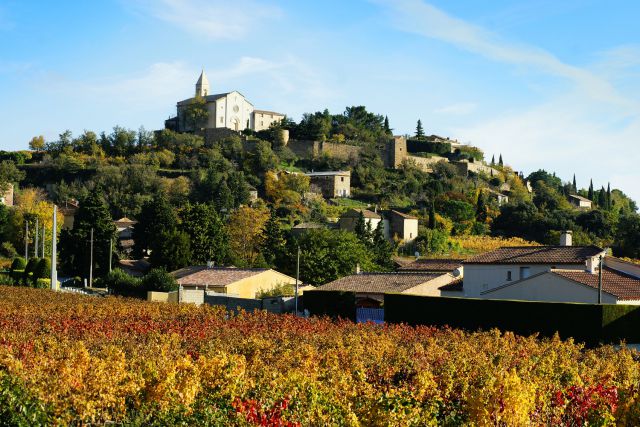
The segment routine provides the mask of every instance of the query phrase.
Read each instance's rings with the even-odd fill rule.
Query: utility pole
[[[28,242],[29,232],[28,221],[25,217],[25,224],[26,228],[25,233],[25,261],[28,261]]]
[[[90,235],[90,259],[89,280],[89,287],[92,287],[93,267],[93,238],[94,230],[95,229],[91,228]]]
[[[57,207],[58,206],[54,205],[53,210],[52,236],[51,255],[51,290],[57,290],[57,283],[56,254],[57,219]]]
[[[296,272],[295,293],[295,315],[298,316],[298,300],[299,282],[300,260],[300,246],[298,246],[297,251],[297,257]]]
[[[46,238],[45,240],[46,234],[46,228],[43,224],[42,233],[42,256],[44,259],[45,255],[45,244]]]
[[[603,266],[603,255],[599,255],[599,265],[598,286],[598,304],[602,304],[602,294],[603,270],[602,272]]]
[[[112,270],[112,261],[113,243],[113,238],[110,238],[110,242],[109,257],[109,265],[108,263],[109,268],[108,271],[111,272]]]
[[[38,239],[39,227],[38,217],[36,217],[35,235],[34,252],[34,257],[37,258],[38,258],[38,249],[39,243]]]

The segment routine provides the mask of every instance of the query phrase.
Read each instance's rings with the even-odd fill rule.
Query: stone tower
[[[208,79],[203,69],[201,73],[201,74],[196,84],[196,97],[200,96],[201,97],[205,97],[210,94],[210,89]]]

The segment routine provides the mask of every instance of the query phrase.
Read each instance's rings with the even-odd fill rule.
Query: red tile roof
[[[353,208],[355,209],[350,209],[342,215],[342,217],[349,218],[359,218],[361,211],[365,219],[366,218],[381,219],[381,216],[374,212],[366,209],[357,209]]]
[[[394,215],[396,215],[402,218],[407,219],[413,219],[417,220],[418,218],[414,216],[400,212],[395,210],[391,210],[391,214]]]
[[[176,279],[178,283],[182,285],[211,286],[225,286],[238,281],[264,272],[269,270],[260,268],[244,269],[229,267],[221,267],[209,268],[206,266],[189,266],[171,273]]]
[[[451,272],[457,268],[462,266],[463,259],[419,259],[400,266],[398,270],[401,271],[413,271],[436,272]]]
[[[615,296],[621,300],[640,300],[640,279],[635,277],[607,267],[603,267],[603,283],[602,287],[604,291]],[[599,283],[599,278],[597,273],[593,274],[587,271],[552,270],[552,274],[554,274],[579,283],[598,289]]]
[[[430,281],[442,275],[440,274],[410,273],[362,273],[344,277],[324,285],[317,288],[317,290],[340,291],[349,292],[372,293],[401,292]]]
[[[594,246],[530,246],[528,247],[504,247],[496,250],[481,254],[466,260],[463,264],[582,264],[588,259],[605,251],[601,248]]]

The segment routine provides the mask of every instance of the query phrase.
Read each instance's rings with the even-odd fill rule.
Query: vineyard
[[[515,336],[494,331],[476,333],[424,327],[360,325],[321,318],[303,319],[260,312],[229,317],[222,311],[208,307],[151,303],[118,298],[98,298],[26,288],[0,287],[0,418],[9,425],[102,424],[112,422],[139,425],[323,426],[328,425],[575,425],[640,424],[640,355],[633,350],[605,346],[588,350],[570,341]]]

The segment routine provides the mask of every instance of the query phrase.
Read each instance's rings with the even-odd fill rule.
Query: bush
[[[29,259],[24,269],[23,277],[22,281],[23,285],[27,285],[30,280],[32,280],[33,274],[40,260],[39,258],[33,258]]]
[[[49,258],[43,258],[39,260],[39,261],[33,272],[32,279],[34,283],[39,279],[49,278],[51,273],[51,262]]]
[[[131,276],[122,270],[117,268],[109,273],[98,282],[101,286],[109,289],[113,294],[125,296],[140,297],[144,297],[145,295],[144,290],[140,283],[140,279]]]
[[[156,268],[148,272],[141,280],[141,287],[146,291],[170,292],[178,290],[179,286],[175,278],[164,269],[162,268]]]
[[[50,289],[51,285],[51,279],[49,278],[38,278],[34,280],[33,287],[39,289]]]
[[[24,258],[20,257],[15,257],[17,258],[14,258],[10,268],[11,272],[15,271],[16,270],[24,270],[26,266],[26,262]]]
[[[287,283],[283,283],[275,286],[274,288],[265,290],[261,290],[257,293],[256,298],[259,299],[270,297],[289,296],[294,296],[295,292],[295,286]]]

